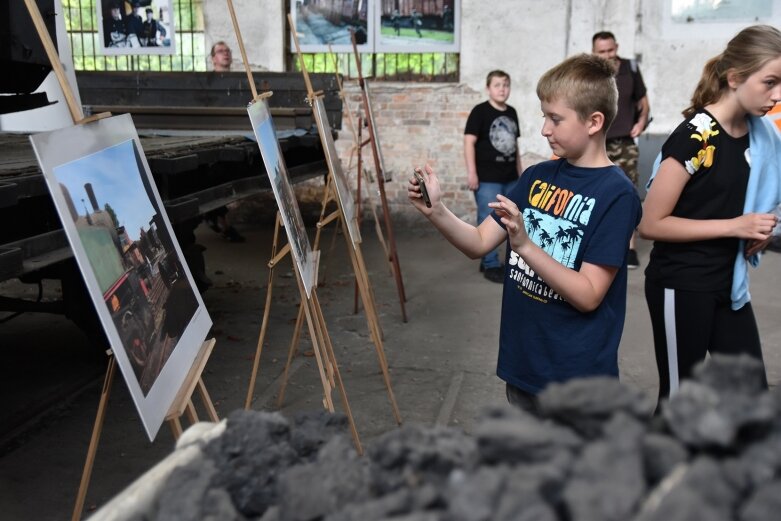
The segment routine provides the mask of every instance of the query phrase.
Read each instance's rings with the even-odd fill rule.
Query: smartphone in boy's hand
[[[432,206],[427,190],[424,177],[420,170],[416,168],[413,172],[414,177],[418,182],[423,199],[427,208],[431,208]]]

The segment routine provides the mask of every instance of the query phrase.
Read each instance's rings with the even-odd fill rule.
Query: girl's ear
[[[587,124],[588,128],[589,136],[591,136],[602,130],[605,120],[605,115],[601,112],[593,112],[589,117]]]
[[[726,76],[728,85],[731,89],[736,89],[742,82],[737,74],[734,69],[729,69]]]

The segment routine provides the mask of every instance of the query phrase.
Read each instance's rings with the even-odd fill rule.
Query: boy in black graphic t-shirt
[[[468,188],[474,192],[477,206],[477,224],[479,225],[490,213],[489,203],[495,201],[497,194],[506,195],[514,182],[521,175],[522,169],[517,140],[520,136],[518,118],[515,109],[506,103],[510,93],[510,76],[502,70],[494,70],[488,74],[486,82],[489,100],[474,107],[468,118],[464,134],[464,154],[467,171]],[[480,268],[487,279],[496,282],[502,282],[504,273],[496,252],[492,251],[482,258]]]

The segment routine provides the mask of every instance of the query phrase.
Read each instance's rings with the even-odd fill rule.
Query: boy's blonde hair
[[[576,112],[581,121],[586,121],[593,112],[601,112],[605,119],[602,131],[606,132],[616,115],[617,111],[618,93],[616,83],[614,78],[615,70],[607,60],[597,56],[584,53],[568,58],[545,73],[538,82],[536,92],[539,99],[544,102],[548,102],[556,100],[563,101]]]

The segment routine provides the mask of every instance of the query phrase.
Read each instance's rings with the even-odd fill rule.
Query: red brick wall
[[[385,166],[394,179],[384,185],[392,214],[407,215],[417,214],[408,201],[406,194],[406,183],[414,166],[430,164],[439,175],[447,206],[458,216],[470,218],[474,212],[474,198],[467,189],[463,156],[463,131],[469,111],[482,100],[482,94],[462,85],[443,84],[371,83],[371,90],[373,111]],[[345,113],[341,130],[336,144],[345,169],[348,165],[353,141],[348,117]],[[350,108],[355,116],[362,108],[362,98],[359,87],[354,84],[345,86],[347,97],[345,106]],[[363,157],[373,173],[375,167],[369,146],[363,148]],[[355,167],[350,170],[351,179],[355,179]],[[363,129],[363,139],[368,138],[368,130]]]
[[[386,193],[394,222],[420,218],[419,214],[407,200],[406,183],[414,166],[431,165],[439,176],[447,207],[457,215],[468,222],[475,222],[474,195],[466,188],[466,173],[463,156],[463,132],[468,114],[475,105],[485,100],[485,93],[459,84],[375,83],[371,84],[372,105],[385,167],[392,175],[392,181],[385,184]],[[345,111],[336,146],[354,191],[356,184],[356,158],[350,163],[350,154],[353,147],[353,135],[350,129],[350,119]],[[316,179],[294,187],[304,215],[316,218],[322,196],[322,180]],[[362,111],[362,96],[356,82],[345,82],[346,97],[345,110],[349,107],[357,124],[357,114]],[[362,152],[365,165],[374,175],[374,164],[370,146],[364,146]],[[524,166],[546,159],[532,154],[522,154]],[[379,206],[379,200],[374,183],[372,196]],[[361,135],[365,141],[368,137],[368,131],[365,127]],[[373,218],[368,209],[364,211],[365,218]],[[363,201],[368,200],[364,191]]]

